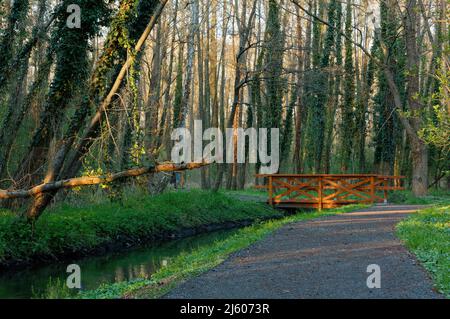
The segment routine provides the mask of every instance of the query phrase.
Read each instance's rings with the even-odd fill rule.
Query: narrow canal
[[[68,264],[78,264],[81,269],[82,290],[90,290],[98,288],[101,284],[127,281],[139,278],[148,278],[157,270],[169,264],[173,258],[182,253],[188,253],[194,250],[211,244],[234,234],[238,230],[234,229],[214,232],[155,245],[141,247],[100,256],[86,258],[17,271],[10,270],[0,273],[0,299],[18,299],[40,298],[48,295],[55,285],[63,285],[69,275],[66,271]]]

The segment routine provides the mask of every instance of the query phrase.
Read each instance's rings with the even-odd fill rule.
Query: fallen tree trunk
[[[137,168],[113,174],[100,176],[90,176],[74,178],[47,183],[40,184],[27,190],[0,190],[0,199],[12,199],[33,197],[45,193],[55,191],[62,189],[69,189],[82,186],[90,186],[113,182],[121,179],[140,176],[160,172],[173,172],[189,170],[200,168],[210,164],[204,163],[194,163],[178,165],[171,163],[163,163],[155,166]]]

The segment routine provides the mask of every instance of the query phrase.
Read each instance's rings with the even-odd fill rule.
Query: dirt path
[[[347,214],[287,225],[270,236],[250,247],[234,254],[220,266],[198,277],[183,283],[166,296],[166,298],[222,298],[226,299],[239,298],[283,298],[287,299],[298,298],[444,298],[433,290],[431,280],[425,271],[394,235],[394,227],[399,221],[417,210],[419,206],[378,206]],[[381,267],[381,289],[368,289],[367,284],[367,266],[375,263]]]

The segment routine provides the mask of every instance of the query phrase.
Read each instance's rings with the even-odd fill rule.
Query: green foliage
[[[263,127],[270,128],[280,128],[282,115],[283,106],[282,106],[285,87],[285,81],[282,75],[283,70],[284,36],[281,28],[280,15],[280,8],[278,3],[274,0],[269,0],[269,8],[267,20],[267,24],[265,34],[265,41],[266,49],[264,52],[264,73],[266,93],[266,100],[265,111],[263,114]],[[268,139],[270,141],[270,129]],[[270,152],[270,143],[268,149]]]
[[[439,291],[443,293],[450,298],[450,206],[448,201],[447,205],[432,208],[424,210],[397,225],[397,235],[405,242],[407,246],[417,257],[431,274]]]
[[[395,104],[383,70],[382,68],[377,68],[376,76],[378,79],[378,89],[374,97],[374,143],[375,148],[374,161],[375,165],[386,165],[386,167],[381,167],[386,171],[394,172],[395,155],[397,150],[397,145],[401,145],[400,141],[402,129],[395,108]],[[405,79],[406,51],[405,44],[403,38],[398,36],[397,31],[399,27],[400,20],[395,11],[391,10],[385,1],[380,2],[380,18],[381,27],[379,32],[376,36],[381,38],[388,48],[387,57],[388,55],[387,65],[395,76],[395,80],[404,105],[406,105],[406,83]],[[381,49],[378,42],[373,48],[375,56],[381,57]]]
[[[335,29],[336,35],[335,34],[336,39],[335,41],[336,53],[335,51],[336,57],[336,65],[341,67],[342,63],[342,38],[341,34],[342,30],[342,4],[339,0],[336,5],[336,16],[335,21],[336,19],[335,25],[336,25]]]
[[[54,29],[51,36],[50,47],[55,50],[56,59],[54,75],[43,110],[40,115],[40,122],[32,137],[29,149],[21,163],[29,161],[30,165],[23,165],[15,175],[19,176],[27,173],[34,174],[47,158],[44,150],[48,149],[52,139],[61,127],[63,118],[72,100],[78,96],[89,78],[90,68],[88,53],[90,46],[89,42],[99,31],[102,26],[106,26],[110,12],[105,1],[91,0],[65,0],[58,5],[55,12],[56,20]],[[83,8],[81,28],[70,29],[67,25],[67,20],[70,14],[66,8],[71,4],[76,4]]]
[[[321,59],[321,24],[317,19],[313,19],[312,34],[312,62],[313,68],[315,68],[319,67]],[[320,7],[319,10],[317,6],[317,1],[314,1],[313,6],[314,11],[315,15],[321,16],[323,5],[321,1]]]
[[[345,38],[344,80],[344,85],[342,112],[342,136],[341,134],[342,160],[341,166],[343,174],[351,168],[351,161],[354,138],[356,132],[355,113],[355,76],[353,58],[353,44],[351,40],[353,35],[352,14],[351,0],[347,2],[346,15],[345,30],[346,40]]]
[[[439,82],[439,91],[434,95],[434,99],[437,103],[433,108],[431,115],[427,118],[423,129],[419,132],[419,136],[429,144],[441,148],[446,156],[448,156],[450,151],[450,72],[450,64],[447,58],[443,58],[441,63],[443,67],[438,71],[436,76]],[[450,54],[450,50],[448,50]]]
[[[2,90],[6,81],[7,72],[12,71],[8,69],[9,63],[13,57],[14,53],[14,44],[16,40],[16,36],[20,34],[25,29],[26,25],[26,19],[29,7],[29,0],[16,0],[14,2],[7,20],[7,26],[0,34],[0,90]]]
[[[429,144],[444,148],[447,152],[450,148],[450,115],[446,105],[437,105],[433,107],[433,115],[434,119],[428,119],[428,122],[426,123],[426,127],[422,129],[419,136]]]
[[[68,288],[65,282],[61,281],[59,278],[55,280],[54,281],[51,277],[46,287],[45,292],[41,294],[35,293],[32,294],[34,295],[33,299],[69,299],[75,297],[75,291]]]
[[[119,10],[111,21],[110,26],[110,30],[105,41],[105,49],[98,63],[95,71],[93,75],[89,94],[91,99],[97,98],[101,99],[105,95],[109,88],[110,77],[112,77],[118,72],[118,68],[121,67],[120,63],[125,59],[126,55],[132,44],[130,40],[129,33],[127,26],[133,21],[135,8],[137,4],[136,0],[121,0],[120,3]]]
[[[333,47],[335,44],[335,40],[336,32],[334,28],[336,24],[337,6],[337,0],[333,0],[329,3],[328,10],[328,22],[331,26],[330,28],[328,25],[325,39],[323,56],[321,58],[321,67],[326,68],[330,63],[330,58]]]
[[[153,281],[146,279],[137,279],[127,282],[123,282],[111,284],[105,284],[101,285],[98,289],[81,293],[77,298],[84,299],[118,299],[127,294],[140,289],[153,283]]]
[[[96,64],[96,67],[92,75],[88,93],[84,96],[82,104],[76,111],[70,122],[68,130],[66,132],[65,137],[72,138],[81,130],[85,120],[98,106],[104,99],[112,87],[116,78],[125,62],[128,56],[136,56],[135,60],[139,60],[140,55],[136,55],[134,51],[134,46],[144,30],[158,2],[156,1],[121,0],[118,11],[112,19],[109,27],[109,31],[105,41],[103,52]],[[101,127],[99,124],[90,133],[91,137],[99,136]],[[137,71],[137,61],[133,61],[135,64],[130,72],[135,80],[138,76]],[[125,145],[134,138],[141,138],[141,132],[137,132],[138,134],[133,137],[131,133],[126,139]],[[87,152],[92,144],[93,139],[87,142],[83,148],[82,152]],[[76,166],[74,166],[65,175],[75,176],[76,172]],[[133,152],[136,150],[135,145],[131,144]],[[128,159],[124,158],[122,163],[126,164]]]
[[[0,216],[0,265],[28,262],[36,260],[54,260],[61,256],[74,254],[81,255],[88,254],[99,248],[109,244],[136,244],[143,240],[150,240],[158,237],[165,233],[187,228],[192,228],[215,223],[281,216],[280,212],[275,211],[262,204],[238,201],[226,195],[199,191],[181,193],[173,192],[163,194],[155,197],[139,195],[130,196],[121,203],[101,203],[79,207],[70,207],[66,205],[54,208],[40,218],[33,226],[7,212],[3,212]]]
[[[450,192],[447,190],[430,190],[429,195],[419,198],[414,196],[411,191],[396,191],[389,194],[389,202],[397,204],[425,205],[436,204],[441,204],[445,203],[450,202]]]
[[[313,25],[312,54],[313,70],[312,74],[308,76],[308,80],[312,83],[307,87],[306,94],[308,97],[307,101],[310,109],[308,113],[307,126],[307,138],[310,148],[307,153],[308,164],[314,172],[319,173],[322,169],[322,158],[324,150],[324,145],[326,125],[326,105],[330,95],[330,72],[329,67],[332,63],[332,53],[336,47],[340,48],[340,38],[335,44],[336,33],[335,26],[340,27],[340,22],[335,21],[340,17],[340,11],[338,10],[337,1],[333,0],[328,4],[328,15],[327,19],[330,26],[328,26],[322,46],[322,40],[321,29],[322,23],[314,18]],[[315,11],[318,16],[322,16],[324,8],[324,4],[320,1],[318,13],[316,7]]]
[[[130,39],[128,27],[136,17],[136,12],[137,0],[121,0],[118,10],[110,21],[108,34],[107,34],[102,55],[100,56],[92,75],[87,93],[83,97],[80,105],[76,110],[71,119],[65,134],[66,139],[74,138],[82,128],[85,120],[98,106],[105,97],[124,62],[134,43],[135,39]],[[73,172],[65,172],[65,175],[76,174]]]
[[[183,96],[183,63],[181,53],[182,52],[180,49],[180,53],[178,61],[177,70],[176,81],[175,94],[174,101],[173,114],[173,118],[172,123],[174,123],[174,127],[176,128],[179,126],[181,117],[182,102]]]

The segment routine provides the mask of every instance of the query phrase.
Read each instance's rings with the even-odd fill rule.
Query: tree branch
[[[398,88],[394,80],[394,77],[386,62],[373,56],[367,49],[347,36],[338,29],[339,34],[351,42],[358,47],[383,70],[388,82],[391,91],[394,97],[395,107],[400,120],[404,127],[407,132],[413,139],[418,137],[408,119],[401,113],[402,105]],[[336,29],[336,28],[326,21],[325,21],[305,8],[295,0],[290,1],[308,15],[331,28]],[[388,49],[386,47],[380,36],[379,40],[382,50],[382,58],[386,59]]]
[[[340,30],[337,30],[335,26],[332,25],[326,21],[322,19],[305,8],[300,4],[299,4],[297,0],[291,0],[291,2],[308,15],[312,17],[320,22],[337,31],[338,31],[339,35],[343,36],[346,39],[350,41],[355,45],[359,47],[369,58],[373,59],[376,63],[380,64],[380,62],[373,57],[367,49],[359,43],[356,42]]]
[[[121,179],[140,176],[150,174],[161,172],[173,172],[197,169],[209,165],[208,163],[192,163],[179,165],[171,163],[163,163],[155,166],[145,167],[132,169],[113,174],[100,176],[91,176],[81,177],[47,183],[38,185],[28,190],[0,190],[0,199],[11,199],[35,197],[36,196],[44,193],[56,191],[62,189],[71,189],[76,187],[97,185],[105,183],[110,183]]]
[[[130,55],[122,67],[112,86],[111,90],[99,106],[95,114],[89,123],[85,133],[81,139],[81,141],[76,150],[74,157],[70,159],[67,168],[69,174],[75,175],[77,170],[77,166],[82,156],[84,156],[94,139],[104,114],[107,110],[120,87],[128,71],[135,59],[135,54],[141,51],[147,39],[157,22],[168,0],[161,0],[151,18],[146,28],[139,39],[134,49],[134,54]]]

